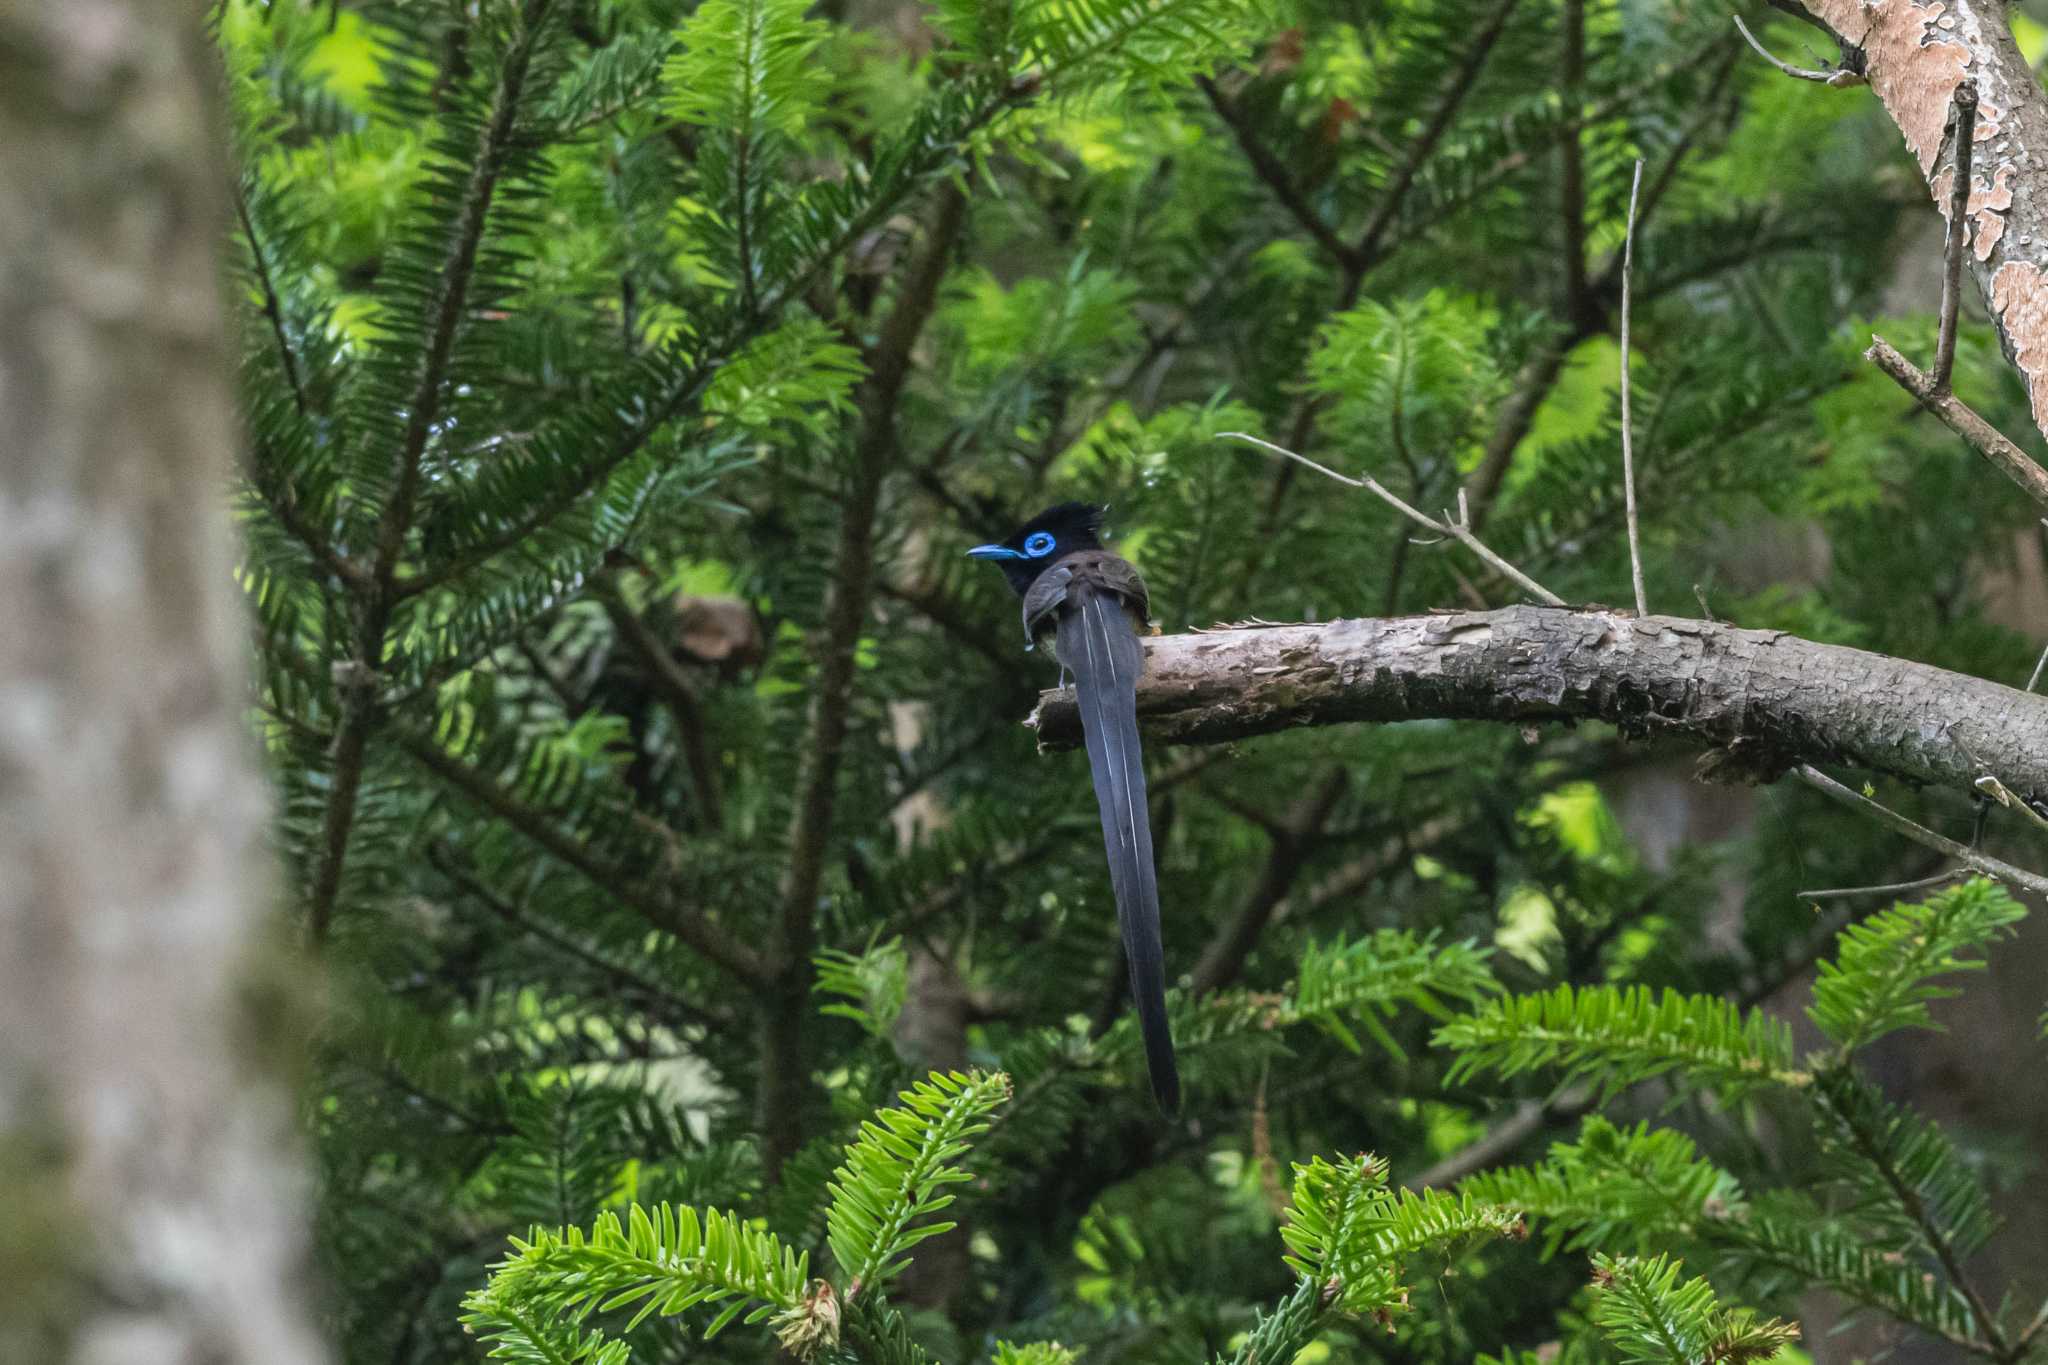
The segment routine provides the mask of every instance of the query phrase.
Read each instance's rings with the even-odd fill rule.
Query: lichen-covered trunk
[[[305,1365],[324,1356],[301,1306],[305,1224],[289,1094],[249,1050],[290,1034],[250,1008],[295,994],[257,943],[273,889],[263,849],[267,802],[243,726],[245,655],[223,491],[236,436],[217,262],[226,185],[211,94],[218,81],[196,0],[0,0],[0,1271],[0,1360]]]

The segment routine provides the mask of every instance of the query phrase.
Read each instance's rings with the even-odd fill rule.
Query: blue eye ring
[[[1040,531],[1034,533],[1023,542],[1023,549],[1026,556],[1035,558],[1042,557],[1051,552],[1055,544],[1055,537],[1048,532]]]

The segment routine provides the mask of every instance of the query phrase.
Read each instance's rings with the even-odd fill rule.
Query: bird
[[[1021,600],[1027,649],[1045,647],[1074,680],[1136,1012],[1154,1096],[1163,1113],[1174,1114],[1180,1106],[1180,1085],[1166,1009],[1161,919],[1136,710],[1136,685],[1145,660],[1140,636],[1150,629],[1148,593],[1141,576],[1130,563],[1103,545],[1099,536],[1106,509],[1083,501],[1049,507],[1001,542],[971,547],[965,554],[997,565]]]

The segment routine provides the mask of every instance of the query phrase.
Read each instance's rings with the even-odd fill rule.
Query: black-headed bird
[[[1023,622],[1029,646],[1045,645],[1074,680],[1136,1009],[1155,1098],[1168,1114],[1179,1108],[1179,1082],[1166,1011],[1160,912],[1135,703],[1136,684],[1145,659],[1139,637],[1150,628],[1147,589],[1135,568],[1099,541],[1102,507],[1067,502],[1044,511],[1002,542],[974,547],[967,554],[995,562],[1022,599]]]

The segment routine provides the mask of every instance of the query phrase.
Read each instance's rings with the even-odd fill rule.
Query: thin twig
[[[1977,778],[1973,785],[1980,793],[2007,808],[2019,811],[2038,827],[2048,830],[2048,819],[1994,776],[1986,774]]]
[[[2044,647],[2044,651],[2037,661],[2025,689],[2029,692],[2033,692],[2038,684],[2042,675],[2044,667],[2048,667],[2048,647]]]
[[[1953,94],[1953,179],[1945,254],[1945,263],[1936,360],[1932,380],[1934,394],[1945,395],[1950,391],[1956,339],[1963,261],[1969,238],[1968,204],[1972,185],[1972,147],[1979,95],[1974,81],[1963,81]]]
[[[1795,899],[1813,901],[1850,898],[1872,895],[1889,895],[1925,889],[1978,874],[1972,869],[1952,869],[1928,877],[1897,883],[1854,887],[1799,891],[1795,893]]]
[[[1944,854],[1979,873],[2021,887],[2038,895],[2048,896],[2048,878],[1984,854],[1926,828],[1830,778],[1810,765],[1802,764],[1793,770],[1800,779],[1837,802],[1857,810],[1907,838]]]
[[[1774,67],[1790,77],[1838,87],[1866,84],[1864,76],[1844,69],[1829,71],[1797,68],[1781,60],[1764,48],[1748,29],[1741,18],[1737,15],[1733,21],[1744,39],[1755,52]]]
[[[1632,251],[1637,201],[1641,183],[1643,163],[1639,158],[1635,164],[1625,238],[1621,284],[1620,335],[1620,433],[1623,461],[1628,541],[1637,614],[1640,618],[1648,615],[1639,539],[1638,516],[1633,463],[1629,362],[1630,344]]]
[[[2014,481],[2039,505],[2048,509],[2048,471],[1951,393],[1937,391],[1932,377],[1919,370],[1884,339],[1876,335],[1864,355],[1999,470]]]
[[[1491,566],[1547,605],[1564,606],[1564,601],[1504,559],[1478,539],[1466,522],[1464,492],[1460,490],[1461,517],[1458,521],[1439,520],[1421,512],[1368,476],[1359,478],[1344,475],[1290,450],[1241,431],[1219,433],[1222,438],[1240,440],[1301,464],[1341,483],[1370,491],[1407,517],[1437,534],[1456,539]]]

